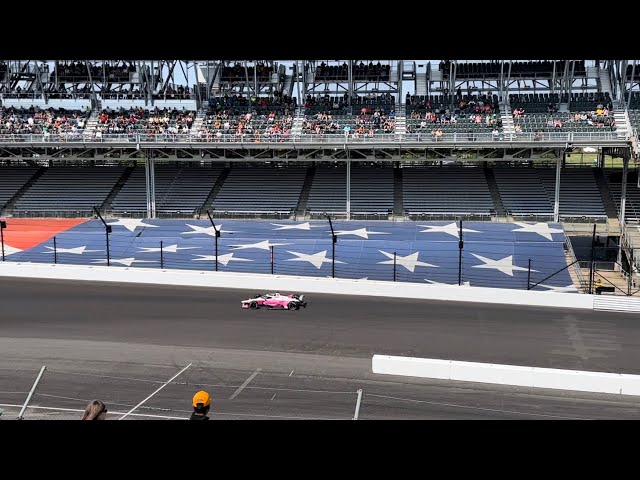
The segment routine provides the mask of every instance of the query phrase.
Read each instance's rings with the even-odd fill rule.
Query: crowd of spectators
[[[315,135],[338,134],[343,134],[347,138],[357,138],[372,137],[377,133],[381,133],[390,134],[395,132],[396,122],[394,110],[388,114],[382,109],[376,108],[363,107],[359,114],[354,116],[339,116],[335,117],[329,112],[319,112],[303,120],[301,133]]]
[[[186,86],[181,85],[175,86],[167,85],[166,89],[162,90],[157,93],[153,94],[153,99],[168,99],[172,100],[177,99],[187,99],[191,98],[191,91],[188,85]]]
[[[209,108],[204,118],[202,126],[194,133],[197,139],[203,141],[221,141],[225,139],[241,139],[245,141],[284,141],[290,137],[296,103],[295,99],[285,95],[277,95],[270,97],[245,97],[240,95],[211,98],[209,102]]]
[[[172,109],[161,109],[157,107],[149,111],[142,108],[134,108],[127,110],[123,108],[114,111],[109,109],[102,110],[98,116],[97,126],[94,134],[95,138],[100,138],[104,135],[126,134],[131,135],[137,134],[150,135],[178,135],[188,133],[195,119],[195,112],[191,111]]]
[[[107,62],[100,64],[90,62],[68,61],[56,61],[55,66],[55,71],[50,74],[50,82],[54,82],[57,73],[58,79],[64,81],[77,82],[90,80],[89,73],[90,72],[92,81],[101,81],[106,77],[107,82],[113,82],[117,83],[129,81],[130,73],[136,72],[136,67],[134,63],[124,61],[111,64]]]
[[[46,141],[52,135],[58,135],[63,139],[72,139],[79,138],[85,128],[87,119],[90,115],[90,110],[85,111],[58,109],[40,109],[36,107],[25,108],[5,107],[0,107],[0,135],[15,134],[27,135],[31,134],[42,135]]]
[[[229,65],[222,67],[221,78],[222,82],[228,82],[232,83],[237,82],[246,82],[248,77],[249,82],[253,82],[255,77],[257,77],[258,81],[268,81],[275,68],[262,62],[257,62],[255,66],[249,65],[245,68],[245,64],[236,61],[233,66]]]
[[[502,124],[497,97],[489,92],[485,95],[462,96],[460,93],[455,96],[444,95],[440,96],[423,96],[407,95],[407,133],[419,133],[424,130],[430,131],[434,140],[439,141],[446,130],[468,130],[472,126],[473,130],[486,128],[496,135],[502,133]]]

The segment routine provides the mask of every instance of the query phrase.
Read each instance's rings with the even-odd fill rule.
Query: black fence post
[[[272,246],[270,246],[270,253],[271,269],[271,273],[273,276],[274,272],[274,247]]]
[[[596,225],[594,222],[593,229],[592,239],[591,246],[591,258],[590,262],[589,285],[589,294],[593,294],[594,272],[594,264],[595,262],[594,257],[595,243],[596,229]]]
[[[207,214],[215,232],[215,270],[217,273],[218,269],[218,239],[221,235],[221,231],[218,229],[213,221],[212,217],[209,210],[207,210]]]
[[[393,280],[395,283],[396,279],[396,274],[397,256],[397,252],[394,251],[394,255],[393,272]]]
[[[112,229],[111,225],[107,225],[105,221],[101,215],[96,207],[94,205],[93,209],[96,214],[102,222],[105,227],[106,239],[107,261],[107,266],[110,266],[110,253],[109,234],[111,233]]]
[[[463,241],[462,220],[460,220],[459,241],[459,248],[458,281],[459,287],[462,283],[462,254],[464,242]]]
[[[54,264],[57,264],[57,245],[56,236],[54,236],[53,239],[54,257]]]
[[[332,278],[335,278],[335,246],[337,242],[337,236],[334,231],[331,218],[328,213],[326,215],[327,217],[330,225],[332,236]]]
[[[528,262],[528,269],[527,286],[527,290],[530,290],[530,286],[531,284],[530,280],[531,274],[531,259],[529,259]]]
[[[628,276],[627,296],[631,296],[632,277],[633,271],[633,248],[630,249],[630,254],[628,258],[629,267],[627,268],[629,269]],[[622,248],[621,244],[619,248]]]
[[[163,250],[163,241],[160,241],[160,265],[161,269],[164,269],[164,265]]]
[[[1,222],[0,220],[0,236],[1,254],[2,260],[4,263],[5,259],[4,240],[3,232],[6,227],[6,221],[2,220]]]

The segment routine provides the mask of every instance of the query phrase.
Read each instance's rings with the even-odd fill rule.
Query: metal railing
[[[164,133],[160,134],[135,132],[123,134],[97,134],[84,131],[42,134],[16,134],[0,133],[0,143],[28,143],[32,144],[57,142],[74,143],[85,143],[89,141],[93,143],[115,143],[120,142],[152,144],[164,143],[261,144],[278,144],[282,143],[311,144],[323,143],[344,145],[377,144],[392,144],[397,145],[408,144],[458,144],[471,142],[484,143],[507,142],[519,143],[536,142],[567,143],[577,141],[621,141],[614,132],[591,132],[545,133],[540,136],[533,133],[525,133],[514,135],[502,135],[497,139],[490,133],[444,133],[438,140],[430,134],[415,133],[402,135],[396,134],[376,134],[372,136],[363,136],[356,138],[342,134],[309,134],[289,135],[267,134],[217,134],[212,131],[203,134],[196,132],[185,134],[176,134]]]
[[[569,255],[575,275],[577,276],[581,288],[584,293],[588,292],[589,281],[585,279],[579,262],[578,262],[574,252],[570,238],[568,235],[565,235],[565,248]]]

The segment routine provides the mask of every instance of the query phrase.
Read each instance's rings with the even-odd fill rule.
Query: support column
[[[145,157],[145,182],[146,204],[146,209],[147,213],[146,214],[147,218],[151,218],[151,211],[150,188],[149,173],[150,165],[149,167],[150,159]]]
[[[402,90],[403,81],[404,73],[403,75],[404,67],[404,60],[399,60],[397,66],[398,64],[398,103],[396,107],[399,108],[403,100],[403,88]],[[390,71],[391,69],[391,62],[390,64]]]
[[[634,78],[636,66],[636,60],[633,60],[631,75],[631,77],[629,85],[629,96],[626,103],[628,109],[630,108],[630,104],[631,100],[633,83],[634,83]],[[623,72],[623,77],[626,83],[626,66],[625,68],[625,72]],[[622,98],[624,102],[624,96]]]
[[[350,219],[351,207],[350,194],[351,196],[351,160],[347,158],[347,174],[346,197],[346,201],[347,219],[349,220]]]
[[[625,220],[626,202],[627,179],[628,173],[628,166],[629,156],[626,150],[623,157],[623,165],[622,182],[621,189],[620,212],[620,218],[619,218],[621,229],[623,229],[626,224]]]
[[[622,253],[623,237],[626,233],[626,223],[625,219],[626,209],[626,197],[628,169],[628,164],[630,153],[629,149],[624,149],[623,158],[623,167],[621,191],[620,210],[620,215],[619,220],[620,224],[621,236],[619,243],[616,270],[620,267],[617,266],[622,264]]]
[[[147,211],[147,218],[156,218],[155,188],[155,181],[154,160],[147,157],[145,160],[145,177],[146,189]]]
[[[348,105],[351,106],[352,102],[352,98],[354,93],[354,89],[353,68],[353,60],[349,60],[348,63],[348,89],[349,101]]]
[[[562,159],[558,158],[556,161],[556,171],[555,184],[554,207],[554,222],[559,222],[559,204],[560,186],[561,166],[563,162],[566,154],[563,150],[563,155]]]

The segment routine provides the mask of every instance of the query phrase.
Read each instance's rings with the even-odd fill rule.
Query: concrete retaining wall
[[[372,359],[372,373],[405,376],[497,384],[530,387],[629,395],[640,396],[640,375],[634,375],[587,371],[555,369],[509,365],[422,358],[374,355]]]
[[[491,288],[420,284],[414,283],[340,279],[259,274],[252,274],[188,270],[114,267],[57,265],[34,263],[0,262],[0,276],[15,277],[117,282],[245,289],[251,292],[267,290],[291,291],[305,293],[317,293],[380,296],[421,299],[551,307],[564,307],[593,310],[593,296],[587,295]]]

